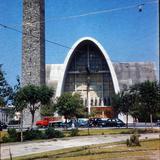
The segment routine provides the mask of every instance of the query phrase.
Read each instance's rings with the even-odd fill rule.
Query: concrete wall
[[[63,69],[64,65],[62,64],[46,64],[46,81],[47,85],[53,87],[55,90],[56,91],[57,86],[61,76],[61,72],[62,74],[64,67]]]
[[[156,76],[154,63],[150,62],[123,62],[119,63],[113,63],[114,68],[116,73],[120,88],[120,90],[127,89],[129,86],[134,84],[143,82],[147,80],[153,81],[156,80]]]
[[[119,85],[121,90],[128,88],[129,86],[134,84],[143,82],[147,80],[153,81],[156,80],[155,66],[153,62],[120,62],[118,63],[113,63],[114,68],[116,73]],[[49,86],[53,86],[52,85],[56,88],[57,85],[60,80],[61,74],[63,70],[63,64],[47,64],[46,67],[46,82]]]

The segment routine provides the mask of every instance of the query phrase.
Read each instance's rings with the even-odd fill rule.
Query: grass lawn
[[[160,140],[158,139],[156,140],[150,140],[141,142],[141,146],[139,147],[127,147],[126,144],[122,143],[101,144],[97,145],[78,147],[65,149],[36,154],[28,156],[25,156],[17,158],[13,158],[13,160],[159,160],[160,156]]]
[[[78,135],[81,136],[94,135],[98,135],[111,134],[115,134],[128,133],[133,130],[131,129],[121,128],[107,129],[93,129],[91,128],[88,130],[89,129],[79,130]],[[68,134],[72,131],[69,130],[68,131],[64,131],[65,136],[69,136],[71,134]]]
[[[113,128],[109,129],[94,129],[90,128],[88,132],[88,129],[83,130],[79,130],[78,135],[81,136],[94,135],[98,135],[113,134],[132,134],[136,131],[138,133],[156,133],[160,132],[158,129],[152,129],[154,130],[147,128],[149,129],[144,130],[146,129],[141,129],[125,128],[115,128],[111,129]],[[69,136],[71,131],[64,131],[64,135],[67,136]]]

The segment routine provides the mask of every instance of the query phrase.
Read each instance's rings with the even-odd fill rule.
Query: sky
[[[100,42],[107,52],[110,58],[114,62],[146,62],[150,61],[155,63],[156,67],[156,72],[159,73],[158,69],[159,63],[159,38],[158,5],[158,0],[45,0],[45,33],[46,39],[70,47],[80,38],[88,36],[94,38]],[[6,78],[9,84],[14,85],[16,84],[16,77],[17,75],[21,76],[22,42],[22,34],[0,26],[0,64],[3,64],[3,69],[6,74]],[[22,31],[22,19],[23,5],[22,7],[23,0],[0,0],[0,24],[6,25],[16,29]],[[57,45],[46,42],[45,55],[46,53],[46,64],[63,63],[69,49],[61,47]],[[144,4],[142,8],[142,12],[139,12],[139,5]],[[86,15],[84,16],[77,16],[79,15]]]

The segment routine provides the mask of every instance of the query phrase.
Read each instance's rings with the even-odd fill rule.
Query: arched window
[[[107,101],[105,96],[104,99],[104,105],[107,105]]]
[[[93,106],[93,97],[91,100],[91,106]]]
[[[102,102],[101,96],[99,99],[99,106],[101,106]]]
[[[108,97],[108,104],[110,107],[111,104],[110,97]]]
[[[97,106],[97,98],[95,98],[95,106]]]

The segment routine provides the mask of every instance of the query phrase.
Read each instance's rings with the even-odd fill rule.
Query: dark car
[[[88,125],[90,127],[102,127],[102,125],[104,121],[100,118],[91,118],[90,120],[89,118]]]
[[[160,120],[157,120],[156,125],[160,127]]]
[[[78,123],[78,127],[88,127],[88,121],[79,121]]]
[[[107,120],[106,121],[104,126],[109,127],[124,127],[125,125],[125,123],[121,120],[117,118],[110,118]]]
[[[49,123],[49,127],[60,128],[64,127],[63,126],[63,122],[61,121],[50,121]]]
[[[66,123],[67,122],[57,121],[50,121],[49,123],[49,127],[60,128],[71,128],[72,127],[72,123],[74,122],[71,121],[70,121]],[[76,126],[77,126],[76,123],[74,123],[75,125]]]
[[[8,124],[9,125],[19,125],[20,124],[20,120],[10,120]]]
[[[8,128],[7,127],[7,125],[3,122],[0,121],[0,130]]]

